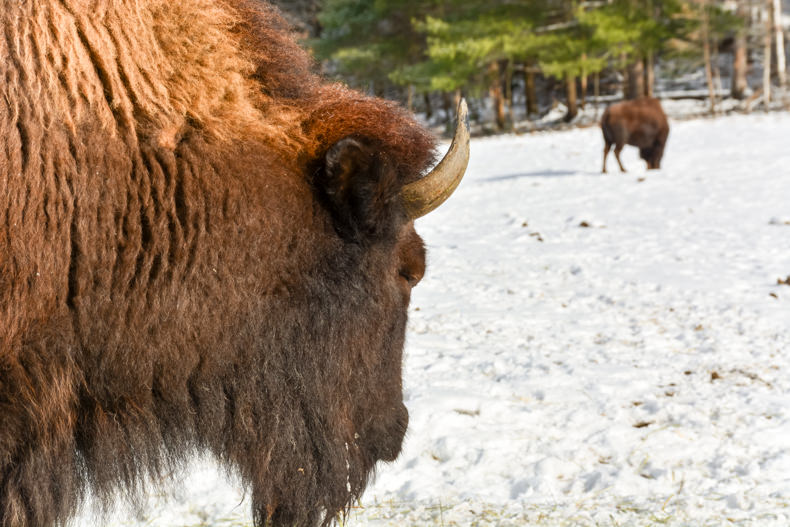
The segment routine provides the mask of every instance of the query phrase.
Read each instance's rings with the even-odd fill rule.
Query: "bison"
[[[196,454],[207,453],[241,477],[249,491],[255,525],[327,525],[362,493],[376,461],[396,458],[409,418],[402,400],[401,362],[410,292],[425,272],[425,250],[413,221],[437,207],[459,183],[468,161],[469,135],[462,106],[452,151],[433,170],[435,139],[395,105],[322,80],[273,7],[251,0],[39,0],[4,3],[0,15],[0,354],[0,527],[42,527],[65,524],[89,492],[106,505],[121,491],[138,496],[146,481],[159,480]]]
[[[606,160],[611,147],[615,145],[614,154],[622,172],[626,172],[620,159],[620,153],[626,144],[638,147],[640,151],[640,157],[646,161],[648,169],[659,169],[669,132],[668,121],[659,101],[654,98],[644,97],[639,99],[623,102],[612,105],[606,109],[602,117],[601,126],[605,143],[602,172],[607,173]]]

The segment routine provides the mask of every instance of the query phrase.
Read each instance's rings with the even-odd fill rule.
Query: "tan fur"
[[[130,140],[145,140],[157,136],[161,130],[178,129],[191,120],[220,138],[231,139],[247,133],[261,134],[285,143],[291,141],[298,129],[298,119],[293,118],[294,108],[261,94],[258,85],[250,78],[255,68],[253,51],[246,52],[240,44],[239,15],[232,5],[209,0],[107,1],[69,0],[61,2],[6,2],[0,18],[5,34],[3,55],[20,57],[16,67],[19,77],[6,84],[5,89],[36,94],[42,120],[74,123],[87,114],[99,116],[105,128],[124,135]]]

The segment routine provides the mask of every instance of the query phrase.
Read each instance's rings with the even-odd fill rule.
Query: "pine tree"
[[[378,94],[397,94],[409,102],[424,100],[427,114],[431,109],[431,97],[440,94],[446,110],[462,94],[492,103],[494,120],[500,131],[512,124],[512,89],[514,72],[523,73],[527,115],[537,114],[536,75],[553,78],[565,85],[569,121],[576,115],[579,97],[583,105],[590,75],[598,95],[598,74],[612,68],[625,72],[624,94],[633,98],[653,94],[654,64],[666,58],[693,68],[704,67],[712,104],[715,104],[715,80],[719,75],[713,63],[719,41],[741,29],[743,14],[726,12],[723,0],[327,0],[318,18],[324,30],[313,43],[317,56],[325,61],[327,70],[356,86]],[[772,0],[758,0],[767,6]],[[756,0],[737,0],[742,3]]]
[[[428,15],[414,22],[414,28],[426,37],[427,46],[425,60],[394,72],[391,77],[395,82],[412,84],[424,92],[456,93],[463,90],[475,95],[489,94],[493,101],[497,127],[504,130],[508,125],[505,110],[514,64],[527,62],[534,56],[538,38],[533,31],[546,11],[547,1],[537,0],[532,2],[514,3],[503,0],[480,1],[474,2],[456,0],[442,3],[434,15]]]
[[[318,58],[329,62],[330,71],[353,85],[380,95],[385,93],[393,84],[391,76],[404,68],[421,60],[425,51],[425,37],[413,28],[412,19],[423,17],[437,6],[432,1],[404,0],[373,1],[367,0],[326,0],[318,16],[322,29],[320,36],[311,42]]]

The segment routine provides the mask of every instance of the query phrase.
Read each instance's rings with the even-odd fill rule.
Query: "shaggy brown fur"
[[[606,172],[606,160],[612,145],[615,145],[615,157],[622,172],[626,171],[620,159],[620,153],[626,144],[635,146],[640,149],[640,157],[646,161],[648,169],[659,169],[669,132],[669,124],[658,99],[644,97],[639,99],[618,103],[607,108],[602,117],[601,126],[605,143],[603,165],[602,172]]]
[[[362,493],[376,461],[397,456],[408,419],[401,394],[401,359],[410,289],[424,273],[424,251],[396,196],[402,185],[417,178],[433,158],[433,139],[399,108],[336,85],[323,85],[273,9],[249,0],[42,0],[3,3],[0,16],[0,527],[42,527],[67,522],[89,488],[108,504],[118,488],[137,495],[147,477],[160,478],[199,451],[211,453],[249,485],[256,525],[326,525]]]

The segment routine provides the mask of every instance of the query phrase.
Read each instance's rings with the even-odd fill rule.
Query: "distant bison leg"
[[[660,169],[662,157],[663,157],[664,146],[664,142],[657,142],[653,150],[652,155],[652,169]]]
[[[79,503],[82,491],[74,437],[74,418],[75,404],[74,389],[75,369],[70,359],[65,336],[47,338],[37,334],[36,341],[12,344],[5,354],[0,354],[0,527],[35,527],[59,524],[66,520]]]
[[[602,172],[607,174],[607,170],[606,166],[607,162],[607,158],[611,148],[611,144],[607,142],[605,145],[604,149],[603,160],[603,165]]]
[[[625,145],[620,143],[619,143],[615,145],[614,153],[617,161],[621,171],[623,173],[627,172],[623,165],[621,161],[620,154],[623,149]]]
[[[654,154],[652,146],[648,148],[640,148],[640,157],[645,161],[647,165],[647,169],[650,170],[654,168],[654,162],[653,158]]]

